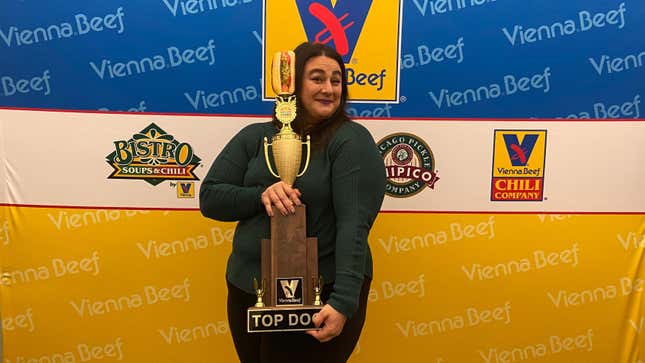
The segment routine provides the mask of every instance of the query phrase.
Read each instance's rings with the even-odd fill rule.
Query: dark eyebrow
[[[321,74],[325,74],[325,71],[321,69],[316,68],[309,71],[308,74],[309,75],[321,73]],[[336,70],[332,72],[332,76],[340,76],[341,74],[342,73],[338,70]]]

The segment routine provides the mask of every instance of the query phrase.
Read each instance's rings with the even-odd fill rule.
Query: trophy
[[[247,332],[303,331],[316,329],[313,323],[313,315],[322,309],[321,292],[323,282],[318,273],[317,239],[306,237],[306,210],[304,205],[296,206],[296,214],[284,216],[276,211],[271,219],[271,238],[261,240],[261,266],[262,276],[260,282],[254,277],[253,286],[257,296],[257,304],[247,309]],[[302,176],[308,167],[310,156],[310,137],[303,142],[298,134],[294,132],[290,125],[296,116],[295,75],[295,55],[291,50],[274,54],[271,70],[272,86],[276,94],[275,116],[282,124],[280,131],[269,140],[264,137],[264,148],[265,160],[271,174],[292,186],[297,177]],[[306,146],[307,153],[304,164],[303,170],[299,172],[302,161],[302,146]],[[270,146],[277,171],[273,169],[269,155]]]

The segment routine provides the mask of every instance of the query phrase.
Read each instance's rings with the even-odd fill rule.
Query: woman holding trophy
[[[283,111],[278,104],[272,122],[252,124],[242,129],[225,147],[215,160],[200,188],[200,208],[204,216],[223,221],[239,221],[234,237],[232,252],[227,264],[228,306],[228,319],[236,350],[241,362],[345,362],[354,350],[365,320],[367,301],[372,274],[372,259],[367,237],[383,201],[386,176],[383,161],[369,132],[362,126],[350,120],[345,111],[348,95],[345,68],[342,58],[334,49],[321,44],[303,43],[291,53],[283,52],[280,73],[273,76],[276,93],[293,94],[295,105],[292,126],[298,137],[312,137],[307,171],[294,182],[277,181],[268,164],[263,139],[275,137],[281,127],[289,127],[281,118]],[[294,214],[301,204],[306,205],[306,233],[317,238],[318,271],[325,283],[321,288],[322,308],[314,317],[313,322],[319,329],[310,331],[252,334],[247,332],[247,308],[254,305],[260,296],[258,286],[253,286],[254,279],[261,275],[261,240],[271,233],[270,220],[276,212],[285,215]]]

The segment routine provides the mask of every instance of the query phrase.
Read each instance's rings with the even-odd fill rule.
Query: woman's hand
[[[320,330],[312,330],[305,332],[308,334],[319,340],[321,342],[327,342],[338,336],[342,331],[347,319],[346,316],[336,310],[331,305],[325,304],[318,314],[314,314],[313,320],[314,324],[318,329],[324,322],[324,324]]]
[[[271,217],[273,217],[273,210],[272,206],[275,206],[280,211],[282,215],[286,215],[295,213],[295,206],[301,205],[300,198],[301,194],[299,190],[290,186],[282,181],[279,181],[268,187],[265,190],[261,195],[261,200],[266,210],[267,214]]]

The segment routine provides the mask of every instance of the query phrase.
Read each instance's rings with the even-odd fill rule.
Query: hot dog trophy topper
[[[302,142],[301,137],[293,131],[290,124],[295,118],[297,109],[295,92],[295,53],[291,51],[275,52],[272,63],[271,72],[272,86],[276,96],[276,106],[275,111],[276,117],[282,124],[280,131],[272,137],[271,142],[265,137],[264,142],[265,161],[272,175],[279,178],[288,185],[292,186],[296,178],[303,175],[308,167],[310,156],[310,138],[308,134],[306,142]],[[302,158],[302,143],[307,146],[307,155],[303,170],[298,172]],[[272,168],[268,152],[268,147],[272,145],[272,153],[277,169],[277,174]]]

